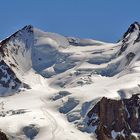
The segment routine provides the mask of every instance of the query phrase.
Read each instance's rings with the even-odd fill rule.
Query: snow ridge
[[[98,102],[103,96],[115,99],[129,98],[134,94],[140,92],[139,86],[140,80],[140,27],[139,23],[134,22],[129,28],[121,40],[117,43],[110,43],[102,42],[91,39],[83,39],[72,37],[67,37],[55,33],[45,32],[28,25],[23,28],[4,40],[0,42],[0,96],[5,96],[0,98],[0,119],[1,129],[8,135],[9,139],[22,140],[32,139],[39,140],[67,140],[65,139],[74,140],[78,140],[85,139],[90,140],[96,139],[96,135],[90,133],[98,128],[88,125],[87,114]],[[121,133],[121,132],[112,131],[113,135]],[[91,117],[97,120],[97,116],[93,114]],[[137,117],[139,116],[138,109],[137,111]],[[12,112],[10,117],[8,112]]]

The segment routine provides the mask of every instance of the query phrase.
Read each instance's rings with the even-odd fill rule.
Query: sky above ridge
[[[1,7],[0,10],[0,40],[5,38],[24,26],[30,24],[45,31],[54,32],[59,33],[66,36],[73,36],[83,38],[92,38],[98,40],[109,42],[115,42],[119,40],[127,29],[129,25],[135,21],[140,22],[140,0],[0,0]]]

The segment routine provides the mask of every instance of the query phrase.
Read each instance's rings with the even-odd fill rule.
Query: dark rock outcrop
[[[131,139],[139,140],[140,138],[140,137],[136,137],[132,134],[136,133],[140,134],[140,99],[139,94],[135,94],[129,99],[125,99],[119,100],[109,99],[104,97],[89,111],[87,115],[89,119],[88,120],[88,125],[95,127],[96,125],[96,129],[95,131],[98,140],[133,140]]]
[[[4,133],[0,131],[0,140],[8,140],[8,139],[5,133]]]
[[[126,65],[129,65],[131,61],[132,61],[135,56],[135,53],[131,52],[127,54],[126,57],[127,61]]]
[[[9,88],[14,89],[18,87],[21,83],[19,79],[17,78],[15,74],[9,66],[2,60],[1,62],[0,60],[0,85],[6,88]]]

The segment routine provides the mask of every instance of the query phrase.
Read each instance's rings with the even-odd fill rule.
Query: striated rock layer
[[[104,97],[89,111],[87,115],[89,119],[88,122],[88,126],[91,126],[96,127],[95,134],[96,132],[97,138],[99,140],[123,140],[130,140],[135,139],[139,140],[140,138],[137,134],[140,133],[140,99],[139,94],[135,94],[137,95],[133,95],[130,99],[125,99],[119,100],[109,99]]]

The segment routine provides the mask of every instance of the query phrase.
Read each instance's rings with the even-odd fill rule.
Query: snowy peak
[[[139,42],[135,43],[138,38],[140,31],[140,25],[135,21],[129,28],[125,34],[123,40],[117,44],[106,43],[89,39],[83,39],[71,37],[66,37],[62,35],[55,33],[45,32],[35,28],[31,25],[27,25],[0,43],[0,48],[1,58],[11,69],[16,75],[16,77],[22,82],[22,76],[32,69],[32,70],[46,78],[50,78],[54,77],[55,80],[49,84],[57,86],[68,87],[75,87],[80,85],[89,84],[93,83],[92,78],[94,73],[98,75],[109,77],[113,77],[119,73],[124,72],[126,68],[131,69],[137,60],[139,60],[139,55],[140,51],[139,46]],[[60,80],[58,75],[64,75],[62,79]],[[88,73],[91,77],[87,78]]]
[[[31,25],[27,25],[20,30],[23,30],[30,32],[33,32],[33,26]]]
[[[0,96],[8,96],[18,92],[18,95],[2,98],[0,100],[0,119],[1,129],[12,139],[21,139],[25,140],[29,139],[42,140],[64,140],[68,139],[73,140],[79,140],[83,139],[90,140],[96,139],[101,140],[127,140],[135,134],[138,138],[140,135],[140,121],[140,95],[130,96],[140,92],[140,43],[139,39],[140,29],[140,25],[136,22],[131,25],[121,41],[117,43],[106,43],[90,39],[83,39],[72,37],[67,37],[55,33],[45,32],[35,28],[31,25],[26,26],[9,37],[0,43]],[[74,124],[70,125],[66,120]],[[84,131],[90,133],[88,134],[82,132]],[[130,97],[130,99],[125,99]]]
[[[2,58],[7,64],[8,66],[13,65],[12,69],[17,73],[18,70],[18,73],[23,73],[30,69],[32,64],[31,63],[31,49],[33,45],[34,41],[33,26],[29,25],[27,26],[26,26],[9,37],[1,42],[0,45],[1,46],[0,49],[2,51],[0,51],[3,58]]]
[[[139,44],[140,46],[140,24],[138,22],[134,22],[134,23],[130,25],[130,26],[124,35],[122,40],[120,41],[121,47],[119,51],[118,55],[124,54],[128,55],[127,54],[131,53],[135,53],[137,55],[140,51]]]
[[[134,22],[134,23],[130,25],[130,26],[124,35],[122,40],[119,43],[120,48],[119,49],[115,59],[117,60],[116,62],[116,66],[118,63],[118,66],[117,71],[119,72],[123,72],[129,70],[129,71],[133,69],[134,68],[136,63],[139,62],[140,58],[140,24],[138,22]]]
[[[130,44],[135,45],[133,44],[138,43],[140,40],[140,24],[138,22],[134,22],[134,23],[130,25],[130,26],[123,36],[123,39],[121,41],[123,45],[128,44],[132,43]]]
[[[22,80],[22,76],[21,75],[28,71],[32,66],[31,59],[31,49],[33,45],[34,40],[33,31],[33,26],[29,25],[27,26],[26,26],[12,35],[1,42],[0,43],[0,96],[4,96],[13,94],[14,93],[21,87],[23,87],[24,83]]]
[[[123,39],[126,38],[126,37],[134,32],[139,32],[140,30],[140,24],[138,22],[134,22],[134,23],[130,25],[130,26],[123,36]]]
[[[33,26],[31,25],[28,25],[24,26],[24,27],[13,34],[0,42],[0,46],[1,46],[5,44],[11,39],[19,36],[27,32],[30,33],[28,32],[33,32]]]
[[[124,43],[128,43],[133,42],[133,44],[134,44],[140,41],[140,24],[138,22],[134,22],[134,23],[130,25],[130,26],[124,35],[123,38],[122,42]]]

